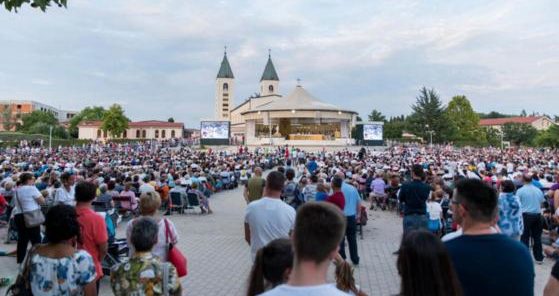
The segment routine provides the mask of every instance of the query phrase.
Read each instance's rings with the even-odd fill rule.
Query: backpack
[[[297,197],[298,188],[297,184],[293,181],[288,181],[288,182],[285,186],[282,195],[282,199],[286,200],[286,199],[290,201],[295,199],[296,195]]]
[[[108,236],[108,241],[110,242],[114,241],[116,234],[116,228],[111,217],[112,216],[108,214],[110,213],[106,213],[105,216],[105,220]]]
[[[303,195],[299,189],[298,184],[292,181],[291,182],[287,184],[284,192],[287,192],[288,188],[291,193],[291,195],[285,195],[285,197],[292,197],[292,199],[288,202],[292,207],[296,209],[301,205],[304,203],[304,199]]]

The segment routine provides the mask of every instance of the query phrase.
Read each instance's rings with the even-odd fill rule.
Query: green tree
[[[38,8],[45,12],[47,8],[53,3],[60,7],[67,7],[67,0],[0,0],[0,6],[5,5],[3,7],[9,11],[13,11],[17,13],[18,9],[25,4],[29,4],[33,8]]]
[[[31,126],[27,131],[27,133],[32,134],[36,134],[49,135],[50,133],[50,129],[52,126],[52,137],[55,138],[61,138],[65,139],[68,138],[68,133],[65,128],[59,125],[55,126],[40,122],[39,122]]]
[[[539,132],[534,141],[536,145],[546,147],[559,148],[559,126],[554,124],[555,125],[552,125],[546,130]]]
[[[510,117],[514,117],[515,115],[506,114],[500,113],[496,111],[492,111],[486,114],[484,113],[478,113],[478,116],[482,119],[502,118]]]
[[[515,145],[531,145],[535,138],[538,133],[536,129],[532,126],[528,124],[518,123],[507,123],[502,126],[502,131],[504,135],[504,140],[509,141]]]
[[[526,117],[527,115],[527,113],[525,109],[523,109],[520,114],[521,117]]]
[[[385,122],[383,131],[384,133],[384,138],[387,139],[399,139],[401,138],[406,125],[406,122],[404,116],[400,117],[396,116],[398,117],[392,117],[386,122]]]
[[[448,120],[444,111],[444,107],[438,95],[434,89],[429,89],[423,87],[416,99],[416,103],[412,107],[413,112],[408,118],[406,126],[406,129],[410,131],[416,135],[428,140],[430,138],[428,131],[433,131],[433,141],[436,142],[448,141],[454,132],[454,128]]]
[[[25,133],[29,133],[35,125],[39,124],[43,124],[49,126],[58,126],[58,121],[56,117],[51,113],[43,111],[33,111],[33,112],[23,115],[22,120],[22,125],[18,126],[17,130]]]
[[[29,134],[37,134],[50,135],[50,130],[52,127],[52,136],[55,138],[67,138],[68,134],[65,128],[59,125],[57,118],[53,114],[49,112],[41,111],[34,111],[31,113],[23,115],[22,120],[22,124],[17,126],[17,131]]]
[[[478,143],[484,145],[490,145],[494,147],[500,147],[501,145],[501,133],[502,132],[497,129],[490,127],[482,127],[480,129],[482,133],[482,138],[481,138],[483,142]]]
[[[171,123],[174,123],[175,121],[173,117],[170,117],[170,119],[169,117],[167,121]]]
[[[77,138],[78,136],[78,125],[85,121],[99,121],[103,120],[103,117],[106,111],[103,107],[99,106],[95,106],[91,107],[87,107],[70,119],[69,124],[68,132],[72,137]]]
[[[456,128],[456,132],[453,136],[454,140],[467,141],[473,141],[480,140],[479,117],[474,111],[468,99],[464,96],[455,96],[450,101],[445,111],[447,119]]]
[[[113,104],[105,113],[103,117],[103,121],[101,126],[101,130],[108,133],[111,137],[116,138],[121,137],[124,132],[128,127],[129,120],[124,114],[124,112],[121,106],[117,104]]]
[[[386,121],[386,117],[379,111],[375,109],[374,108],[368,116],[368,120],[371,121],[379,121],[384,122]]]

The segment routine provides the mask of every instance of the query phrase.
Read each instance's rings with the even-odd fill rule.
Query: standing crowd
[[[267,295],[364,295],[352,276],[352,267],[360,266],[356,240],[357,225],[366,224],[366,208],[361,201],[370,201],[370,210],[392,210],[402,217],[403,236],[400,248],[394,253],[398,256],[397,268],[401,278],[401,295],[531,295],[542,292],[546,295],[559,295],[559,266],[555,264],[545,291],[534,291],[535,264],[542,264],[545,255],[552,259],[558,258],[559,242],[557,232],[559,213],[555,205],[559,205],[559,168],[555,151],[548,150],[490,149],[456,149],[450,146],[440,146],[429,148],[422,146],[396,146],[383,151],[369,151],[363,149],[356,153],[350,151],[307,153],[284,148],[285,161],[263,181],[260,175],[248,180],[247,193],[256,193],[256,197],[251,197],[245,213],[245,239],[250,246],[254,266],[250,277],[248,295],[257,295],[267,290]],[[297,241],[298,222],[307,220],[305,208],[315,207],[324,206],[337,211],[343,222],[343,233],[336,241],[336,246],[326,250],[330,255],[327,261],[316,260],[305,265],[305,274],[299,273],[303,260],[297,258],[306,243],[319,253],[328,241],[318,236],[326,231],[320,228],[319,218],[312,222],[302,241]],[[336,285],[327,284],[326,277],[328,261],[336,264]],[[346,240],[349,247],[351,266],[346,261]],[[284,240],[292,242],[291,249]]]

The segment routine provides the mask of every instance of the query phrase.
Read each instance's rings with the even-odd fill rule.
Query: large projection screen
[[[363,140],[368,141],[382,141],[383,139],[383,125],[379,124],[363,124]]]
[[[201,144],[206,145],[229,145],[230,131],[230,121],[202,121],[200,127],[201,140]]]

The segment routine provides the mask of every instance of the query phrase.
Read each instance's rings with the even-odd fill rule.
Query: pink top
[[[127,201],[121,201],[120,203],[122,208],[130,210],[134,210],[136,209],[138,205],[138,201],[137,200],[134,192],[129,190],[130,191],[126,191],[124,190],[120,193],[120,197],[129,197],[131,202]]]

